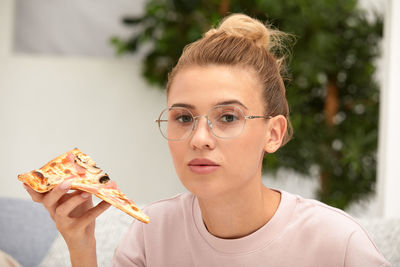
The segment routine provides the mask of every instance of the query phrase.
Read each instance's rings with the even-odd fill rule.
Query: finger
[[[58,201],[70,190],[71,186],[71,180],[68,180],[58,185],[45,195],[42,202],[46,208],[47,208],[50,213],[50,214],[54,214],[55,209],[58,205]]]
[[[105,201],[102,201],[94,207],[89,210],[88,211],[85,215],[82,216],[78,226],[84,228],[91,223],[101,214],[105,211],[112,205]]]
[[[55,216],[64,218],[68,216],[72,211],[84,202],[89,200],[90,194],[86,192],[83,192],[79,194],[72,197],[67,201],[66,201],[57,207],[55,211]]]
[[[61,204],[68,200],[72,197],[76,195],[78,195],[82,193],[83,192],[79,190],[75,190],[77,191],[73,191],[72,193],[67,193],[65,194],[59,199],[58,204]]]
[[[85,201],[76,207],[69,215],[70,218],[79,218],[91,208],[93,207],[92,195],[90,195],[87,201]],[[87,194],[86,192],[85,194]]]
[[[35,191],[30,187],[24,183],[23,185],[25,189],[28,193],[33,201],[36,202],[40,202],[38,203],[42,202],[42,200],[44,196],[44,194],[40,193],[39,193]]]

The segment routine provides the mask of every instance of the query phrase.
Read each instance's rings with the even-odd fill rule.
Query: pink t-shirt
[[[298,267],[305,266],[352,266],[356,267],[383,266],[390,266],[378,250],[363,228],[357,222],[344,212],[324,204],[318,201],[306,199],[281,190],[281,201],[275,214],[269,222],[252,234],[238,239],[222,239],[214,236],[208,232],[203,222],[197,198],[192,193],[184,193],[169,199],[156,202],[148,206],[144,210],[152,220],[146,225],[135,220],[115,251],[113,262],[113,266],[170,266],[179,267],[183,266],[220,267],[227,266],[231,267],[240,266],[294,266]]]

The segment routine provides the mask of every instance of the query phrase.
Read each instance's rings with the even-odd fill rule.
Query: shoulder
[[[314,243],[319,245],[328,249],[334,247],[343,253],[347,258],[356,256],[357,260],[361,254],[365,258],[371,257],[381,263],[383,259],[377,247],[367,232],[357,220],[342,210],[333,207],[316,200],[303,198],[299,196],[287,193],[296,203],[296,207],[292,217],[291,223],[295,225],[297,229],[305,235],[309,241],[315,241]]]
[[[328,246],[339,246],[345,249],[350,242],[354,244],[355,239],[351,237],[355,235],[364,237],[358,245],[367,245],[376,249],[375,244],[369,236],[367,232],[357,220],[342,210],[328,205],[316,200],[303,198],[303,197],[285,192],[287,198],[296,203],[291,219],[289,223],[296,229],[298,230],[300,237],[307,237],[308,240],[313,240],[317,244],[321,242]]]
[[[288,194],[296,203],[296,207],[293,216],[294,221],[298,220],[305,224],[311,227],[319,226],[319,227],[327,230],[331,229],[335,229],[335,233],[340,232],[350,235],[354,231],[365,231],[357,220],[344,211],[340,209],[330,206],[321,202],[317,200],[311,199],[307,199],[297,195]]]

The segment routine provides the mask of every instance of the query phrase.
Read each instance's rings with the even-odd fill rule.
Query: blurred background
[[[90,155],[110,176],[129,197],[142,205],[185,191],[175,173],[166,142],[161,136],[154,121],[165,106],[165,93],[163,89],[168,72],[176,62],[184,45],[199,38],[204,31],[217,24],[224,15],[235,12],[242,12],[269,23],[281,30],[296,35],[296,42],[288,43],[288,51],[292,54],[288,61],[287,91],[295,137],[277,153],[265,158],[263,181],[267,186],[314,198],[343,209],[356,216],[399,216],[400,162],[396,152],[400,149],[398,120],[395,115],[400,111],[394,100],[400,98],[398,90],[399,54],[395,49],[400,43],[398,11],[391,10],[395,0],[331,1],[286,1],[184,0],[99,0],[93,1],[31,0],[0,0],[0,163],[1,175],[0,197],[29,198],[16,175],[41,166],[49,160],[75,147]]]

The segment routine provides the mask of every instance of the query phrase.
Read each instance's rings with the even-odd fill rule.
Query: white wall
[[[380,215],[387,217],[400,217],[400,196],[399,192],[400,188],[400,158],[399,154],[400,148],[400,107],[399,103],[400,97],[400,92],[399,88],[400,82],[400,53],[399,49],[400,45],[400,1],[396,0],[386,0],[384,39],[384,63],[383,72],[384,80],[381,94],[380,105],[380,123],[378,163],[378,195]]]
[[[106,170],[127,195],[139,203],[145,203],[176,194],[184,190],[176,177],[169,155],[167,144],[162,138],[154,122],[161,109],[165,107],[165,95],[160,89],[150,89],[140,76],[140,62],[138,58],[120,59],[107,59],[13,55],[11,51],[13,8],[13,0],[1,0],[0,5],[0,161],[1,178],[0,196],[19,197],[24,198],[28,197],[17,178],[17,174],[42,166],[48,160],[70,149],[77,147],[92,156],[99,166]]]

